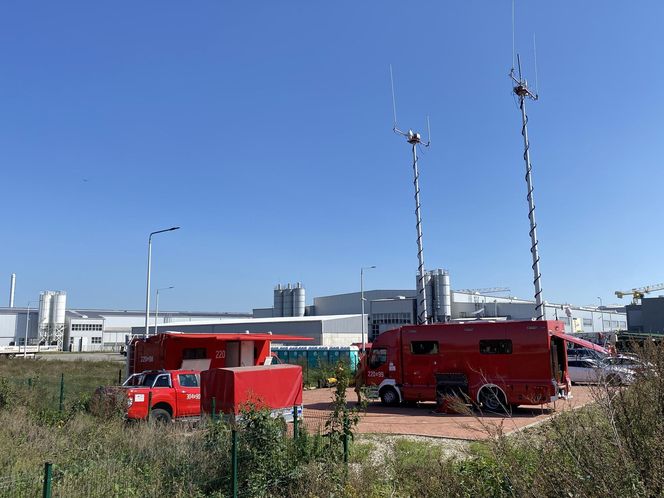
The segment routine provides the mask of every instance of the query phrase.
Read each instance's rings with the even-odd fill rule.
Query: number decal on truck
[[[186,398],[187,400],[196,399],[200,400],[201,396],[200,393],[197,393],[193,394],[187,394]]]
[[[380,371],[375,371],[369,370],[368,373],[368,377],[376,377],[380,378],[384,377],[384,372]]]
[[[218,359],[225,359],[225,355],[226,351],[224,350],[218,350],[217,349],[215,358]]]
[[[154,361],[154,357],[151,355],[149,356],[141,356],[139,360],[140,363],[150,363]]]

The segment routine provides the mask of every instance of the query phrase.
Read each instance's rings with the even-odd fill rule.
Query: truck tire
[[[392,387],[388,386],[383,388],[379,393],[381,401],[381,403],[387,406],[395,406],[399,404],[399,396],[396,390]]]
[[[498,387],[492,386],[482,387],[479,396],[479,401],[481,405],[487,412],[510,415],[511,413],[511,406],[508,404],[504,394]]]
[[[171,416],[169,412],[163,409],[157,408],[150,411],[150,419],[158,423],[167,423],[171,422]]]

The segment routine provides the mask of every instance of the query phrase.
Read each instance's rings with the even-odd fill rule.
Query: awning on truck
[[[562,337],[567,341],[580,346],[586,348],[605,354],[609,354],[608,350],[598,345],[586,340],[567,334],[558,334]]]

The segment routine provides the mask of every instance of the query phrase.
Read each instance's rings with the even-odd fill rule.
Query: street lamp
[[[365,302],[364,293],[363,280],[364,270],[373,269],[377,267],[374,265],[366,267],[361,267],[361,301],[362,323],[362,330],[361,334],[362,342],[361,349],[362,353],[365,353],[365,328],[366,324],[365,313]]]
[[[31,302],[28,302],[27,308],[26,319],[25,335],[24,340],[24,359],[27,359],[27,352],[28,334],[28,330],[30,311],[30,306]]]
[[[175,287],[173,286],[168,286],[170,287],[166,287],[157,289],[156,293],[155,314],[154,329],[154,333],[155,337],[157,335],[158,327],[158,320],[159,298],[159,292],[162,290],[167,290],[172,289]]]
[[[601,297],[597,297],[600,303],[601,320],[602,326],[602,330],[603,334],[605,330],[604,328],[603,311],[603,304],[602,299]]]
[[[149,316],[150,294],[151,263],[151,244],[152,236],[157,234],[177,230],[181,228],[177,226],[166,229],[156,231],[149,233],[148,248],[147,275],[146,296],[145,324],[145,337],[148,337],[149,333]]]

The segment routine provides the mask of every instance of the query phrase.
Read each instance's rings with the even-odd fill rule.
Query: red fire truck
[[[521,321],[487,322],[474,321],[454,324],[410,325],[382,333],[373,341],[365,371],[365,382],[373,396],[379,397],[384,405],[395,405],[405,401],[439,401],[442,394],[455,394],[489,411],[509,411],[510,407],[523,404],[542,404],[569,397],[571,384],[568,377],[564,325],[558,321]]]
[[[127,356],[127,375],[152,370],[170,370],[187,369],[201,371],[211,368],[250,366],[267,364],[271,363],[271,341],[310,341],[311,338],[295,336],[256,333],[234,334],[210,334],[167,332],[146,338],[136,338],[130,344]]]

